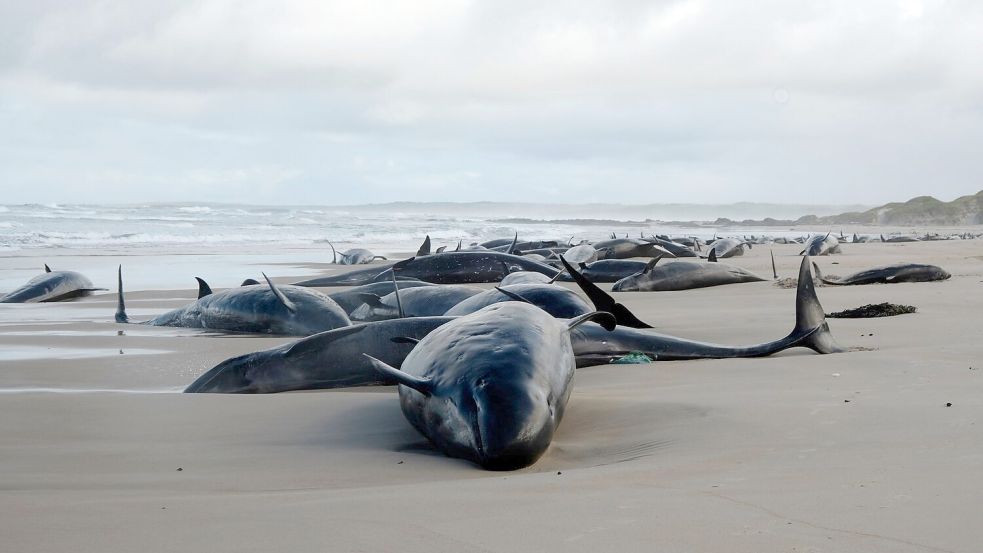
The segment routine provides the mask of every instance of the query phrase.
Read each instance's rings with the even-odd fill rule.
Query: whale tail
[[[837,344],[830,331],[826,320],[824,311],[817,297],[811,267],[811,262],[809,256],[804,256],[800,268],[796,300],[796,325],[789,337],[793,342],[787,347],[806,347],[822,354],[846,351]]]
[[[115,321],[119,323],[128,323],[129,321],[125,308],[122,279],[122,274],[121,265],[118,266],[118,296],[117,309],[115,315]]]
[[[815,276],[822,282],[829,285],[840,285],[844,283],[824,277],[818,265],[813,261],[812,266],[815,272]]]

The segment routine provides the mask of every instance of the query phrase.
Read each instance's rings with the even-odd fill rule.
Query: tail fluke
[[[845,351],[835,340],[830,332],[824,311],[817,297],[811,267],[811,262],[809,256],[804,256],[800,268],[796,300],[796,325],[791,335],[798,337],[795,346],[807,347],[821,354],[841,352]]]
[[[816,277],[825,284],[832,285],[841,285],[842,283],[829,279],[825,278],[820,269],[818,265],[813,261],[812,266],[813,270],[814,269]]]

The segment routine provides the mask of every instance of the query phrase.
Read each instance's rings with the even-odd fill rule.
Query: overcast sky
[[[0,203],[63,202],[211,201],[338,204],[403,200],[492,200],[527,201],[880,203],[928,193],[945,200],[983,189],[983,1],[962,1],[600,1],[566,2],[423,0],[400,1],[102,0],[0,0]]]

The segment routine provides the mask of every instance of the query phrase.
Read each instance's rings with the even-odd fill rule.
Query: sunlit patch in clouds
[[[978,190],[983,161],[972,146],[983,142],[983,68],[972,53],[983,51],[983,8],[978,3],[906,0],[741,3],[705,0],[550,3],[427,0],[416,2],[169,0],[146,2],[84,1],[14,3],[0,16],[0,179],[10,191],[4,202],[189,200],[273,202],[361,202],[420,199],[423,193],[441,193],[445,200],[595,201],[611,195],[646,202],[726,201],[877,202],[930,193],[946,198]]]

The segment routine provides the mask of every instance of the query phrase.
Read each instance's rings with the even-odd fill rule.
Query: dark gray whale
[[[763,281],[764,279],[742,268],[721,263],[711,262],[706,263],[677,261],[649,268],[637,274],[619,280],[612,287],[613,292],[669,291],[682,290],[736,283]]]
[[[448,316],[461,316],[476,312],[490,305],[502,302],[515,301],[521,301],[533,304],[555,317],[560,318],[573,318],[596,310],[574,292],[566,288],[550,284],[538,283],[521,283],[498,287],[494,289],[484,291],[462,301],[444,313]]]
[[[393,385],[394,381],[379,374],[362,354],[366,353],[398,368],[414,346],[411,340],[392,341],[397,338],[421,339],[438,327],[451,321],[452,317],[420,317],[382,321],[346,327],[319,333],[281,346],[228,359],[220,363],[200,376],[185,389],[185,393],[273,393],[297,390],[324,389],[374,385]]]
[[[362,294],[364,304],[352,312],[351,317],[353,321],[365,322],[407,317],[440,316],[463,301],[485,291],[480,288],[463,285],[434,285],[407,289],[399,288],[398,295],[395,291],[383,297],[371,294]]]
[[[489,250],[477,251],[448,252],[438,255],[410,258],[396,263],[392,268],[399,277],[409,277],[432,283],[444,284],[497,283],[511,272],[524,271],[538,272],[551,277],[555,276],[559,270],[548,265],[518,256]]]
[[[816,275],[823,283],[830,285],[862,285],[878,283],[921,282],[946,280],[951,277],[950,273],[937,266],[924,264],[900,263],[892,265],[877,267],[861,271],[839,278],[825,278],[817,264],[813,263]]]
[[[354,287],[344,290],[326,294],[340,306],[350,315],[355,310],[362,306],[365,302],[362,294],[371,294],[382,297],[389,294],[395,289],[392,280],[387,280]],[[415,280],[404,280],[399,282],[399,289],[402,290],[424,286],[429,287],[436,286],[432,284]]]
[[[621,327],[610,333],[592,325],[583,325],[574,331],[571,337],[579,366],[604,364],[632,352],[641,352],[656,360],[680,360],[714,358],[761,357],[795,347],[806,347],[823,354],[843,351],[833,338],[826,323],[824,311],[816,295],[810,267],[810,259],[807,255],[801,262],[796,300],[796,321],[792,333],[781,339],[751,346],[729,346],[693,341],[660,334],[650,331]]]
[[[318,292],[291,285],[276,286],[267,278],[267,286],[257,285],[244,286],[202,296],[187,306],[164,313],[150,320],[139,323],[148,325],[206,329],[239,332],[301,336],[305,336],[332,329],[351,325],[349,318],[342,308],[328,297]],[[130,322],[125,309],[121,271],[119,267],[118,302],[115,320],[121,323]]]
[[[397,381],[401,408],[408,421],[446,455],[470,460],[489,470],[514,470],[531,465],[545,453],[562,418],[571,390],[576,365],[570,338],[570,331],[589,319],[600,319],[610,328],[614,327],[613,317],[604,313],[591,313],[570,321],[558,320],[536,307],[522,302],[506,302],[493,305],[440,326],[421,340],[405,359],[400,370],[367,355],[382,375]]]
[[[90,295],[95,291],[107,289],[94,287],[91,281],[82,274],[72,271],[53,271],[45,264],[45,273],[32,278],[22,286],[0,297],[0,303],[35,303],[63,301]]]
[[[638,273],[645,269],[648,262],[639,260],[617,259],[606,259],[587,264],[575,264],[568,260],[572,265],[579,266],[581,274],[588,278],[593,282],[608,283],[616,282],[621,279]],[[557,280],[564,281],[572,281],[575,279],[568,273],[564,273],[559,276]]]

